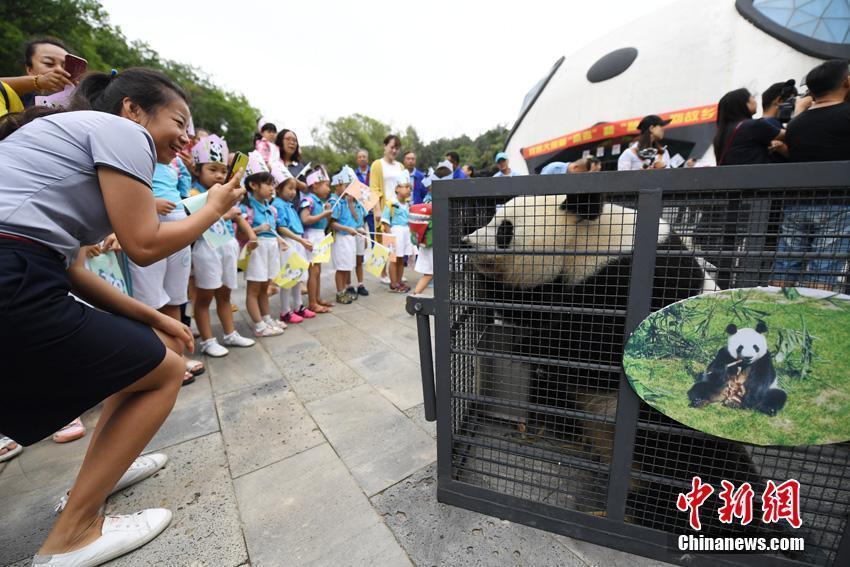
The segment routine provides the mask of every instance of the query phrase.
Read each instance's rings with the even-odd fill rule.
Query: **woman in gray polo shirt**
[[[102,518],[101,505],[170,413],[184,374],[183,347],[193,348],[192,334],[184,325],[124,295],[84,268],[80,246],[95,244],[114,231],[126,254],[139,265],[148,265],[192,243],[240,198],[237,180],[209,189],[207,205],[185,220],[160,224],[150,187],[155,161],[169,162],[186,143],[189,112],[185,94],[164,75],[148,69],[130,69],[117,75],[91,74],[78,86],[72,106],[89,110],[52,113],[36,108],[0,120],[0,359],[4,364],[0,386],[9,400],[0,413],[0,432],[27,446],[39,440],[103,400],[102,412],[66,506],[33,562],[40,566],[98,565],[148,542],[168,525],[171,511],[153,508],[131,516]],[[69,292],[97,308],[76,301]]]

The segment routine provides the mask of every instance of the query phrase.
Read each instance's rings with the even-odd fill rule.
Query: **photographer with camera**
[[[640,134],[636,142],[632,143],[630,147],[619,156],[617,170],[639,170],[652,168],[654,169],[670,167],[670,156],[666,148],[661,143],[664,137],[664,127],[669,124],[671,120],[664,120],[656,115],[648,115],[642,119],[638,125]]]
[[[793,116],[798,95],[794,79],[779,83],[775,83],[766,89],[762,96],[762,118],[766,121],[781,129],[785,127]],[[769,146],[769,157],[771,163],[784,163],[788,161],[788,148],[783,140],[772,140]]]
[[[795,111],[798,115],[788,124],[788,135],[786,140],[789,150],[789,160],[794,162],[850,160],[850,104],[847,99],[850,88],[850,73],[847,60],[835,59],[824,62],[810,71],[806,78],[806,85],[811,96],[798,99]]]
[[[772,119],[765,118],[753,119],[757,106],[756,100],[746,87],[727,92],[718,102],[717,128],[714,140],[714,149],[717,165],[770,164],[770,149],[783,140],[786,131]]]

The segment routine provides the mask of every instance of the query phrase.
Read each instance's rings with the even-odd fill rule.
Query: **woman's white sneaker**
[[[217,338],[212,338],[200,342],[200,349],[202,353],[212,357],[223,357],[229,354],[229,350],[217,342]]]
[[[151,541],[167,527],[173,517],[170,510],[158,508],[156,509],[147,509],[132,515],[108,516],[104,519],[100,537],[92,543],[80,549],[68,553],[48,555],[36,555],[33,560],[32,567],[96,567],[136,549]]]
[[[252,339],[241,336],[238,332],[234,331],[232,334],[223,336],[223,344],[227,346],[243,347],[250,347],[255,345],[256,341]]]

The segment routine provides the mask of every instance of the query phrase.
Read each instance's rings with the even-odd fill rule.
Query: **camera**
[[[788,123],[791,119],[795,106],[798,94],[794,80],[789,80],[783,87],[779,94],[780,102],[777,109],[779,109],[777,118],[783,125]]]
[[[650,147],[639,150],[637,153],[638,157],[643,161],[643,168],[646,169],[653,165],[659,153],[658,149],[653,147]]]

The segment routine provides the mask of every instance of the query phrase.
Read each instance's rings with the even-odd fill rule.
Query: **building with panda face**
[[[671,156],[697,160],[709,166],[715,163],[712,147],[717,101],[727,92],[744,86],[758,97],[771,84],[794,78],[799,86],[807,72],[825,59],[838,58],[850,59],[850,0],[812,0],[805,2],[790,0],[681,0],[658,11],[650,13],[557,61],[550,71],[526,96],[505,147],[514,170],[533,174],[552,161],[572,161],[588,154],[601,158],[604,169],[616,169],[617,158],[636,135],[638,121],[651,113],[673,121],[666,127],[665,143]]]

